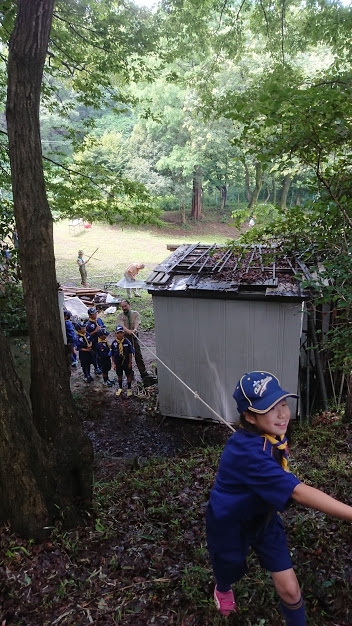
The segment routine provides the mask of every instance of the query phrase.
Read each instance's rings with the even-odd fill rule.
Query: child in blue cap
[[[215,482],[210,494],[206,519],[208,548],[216,582],[213,596],[217,607],[224,617],[237,610],[231,585],[242,578],[246,571],[246,559],[251,548],[256,552],[261,566],[269,571],[280,598],[280,607],[287,626],[306,626],[305,608],[299,584],[292,566],[283,525],[279,512],[285,511],[291,500],[346,521],[352,521],[352,507],[342,503],[319,490],[300,482],[298,478],[288,471],[286,431],[290,420],[290,411],[286,399],[297,396],[282,389],[277,378],[272,373],[256,371],[241,376],[233,394],[240,416],[240,427],[229,439],[222,454]]]
[[[109,378],[109,371],[111,370],[110,347],[107,341],[107,337],[109,336],[109,332],[104,326],[98,333],[98,342],[96,346],[97,363],[102,373],[103,377],[103,385],[107,387],[111,387],[114,383]]]
[[[132,390],[131,386],[132,382],[132,356],[134,352],[133,346],[129,340],[125,338],[123,326],[117,325],[115,330],[116,332],[116,339],[112,342],[109,353],[111,357],[112,365],[116,372],[119,387],[116,392],[116,396],[119,397],[122,393],[123,373],[125,372],[127,379],[127,397],[132,397]]]

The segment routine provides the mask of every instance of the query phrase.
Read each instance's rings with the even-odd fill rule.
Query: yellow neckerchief
[[[98,337],[98,342],[106,342],[107,344],[107,340],[106,337],[102,336],[104,337]]]
[[[86,347],[88,347],[88,341],[85,333],[83,333],[79,331],[77,331],[79,336],[83,337],[84,338],[86,343]]]
[[[275,437],[271,435],[267,434],[260,435],[265,439],[270,442],[273,447],[281,451],[282,451],[281,460],[281,466],[285,471],[289,471],[288,468],[287,451],[288,453],[288,443],[287,439],[285,435],[279,435],[279,440]]]
[[[120,340],[116,338],[117,344],[118,342],[119,351],[119,355],[122,356],[124,355],[123,348],[124,337]]]

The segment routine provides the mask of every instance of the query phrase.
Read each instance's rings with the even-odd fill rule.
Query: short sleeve
[[[286,507],[294,489],[300,482],[298,478],[293,474],[283,469],[274,458],[268,455],[263,450],[259,460],[254,459],[248,463],[245,474],[245,483],[251,491],[278,510],[283,511]]]
[[[236,499],[244,504],[250,502],[261,502],[280,511],[285,509],[294,489],[301,481],[293,474],[284,470],[267,449],[263,449],[263,437],[246,433],[242,434],[237,431],[230,439],[223,452],[220,462],[217,480],[220,490],[237,495]]]

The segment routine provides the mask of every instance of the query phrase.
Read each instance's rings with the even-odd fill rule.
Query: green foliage
[[[177,197],[173,196],[164,196],[156,199],[158,208],[163,211],[174,211],[179,209],[179,200]]]
[[[24,304],[23,294],[21,286],[13,283],[7,283],[3,292],[0,292],[0,327],[2,332],[8,335],[22,335],[27,333],[27,323]]]
[[[143,330],[154,330],[154,312],[153,305],[151,297],[145,290],[141,290],[141,297],[138,302],[138,310],[141,316],[142,322],[142,326]]]

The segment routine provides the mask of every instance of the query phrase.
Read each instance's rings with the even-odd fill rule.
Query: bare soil
[[[210,445],[223,445],[231,433],[227,427],[217,423],[167,417],[163,417],[158,411],[158,385],[147,388],[143,387],[138,370],[134,367],[135,377],[132,384],[133,396],[127,399],[125,380],[123,395],[116,397],[117,384],[110,388],[103,386],[101,376],[95,376],[94,383],[85,384],[81,368],[72,369],[71,388],[78,405],[83,421],[85,429],[93,444],[95,455],[95,470],[97,479],[107,479],[124,464],[128,463],[139,466],[152,457],[171,457],[192,449],[200,448]],[[154,331],[140,331],[140,340],[155,354]],[[153,366],[156,362],[151,352],[143,348],[143,356],[148,371],[153,372]],[[116,381],[115,372],[111,371],[109,375],[110,379]]]

